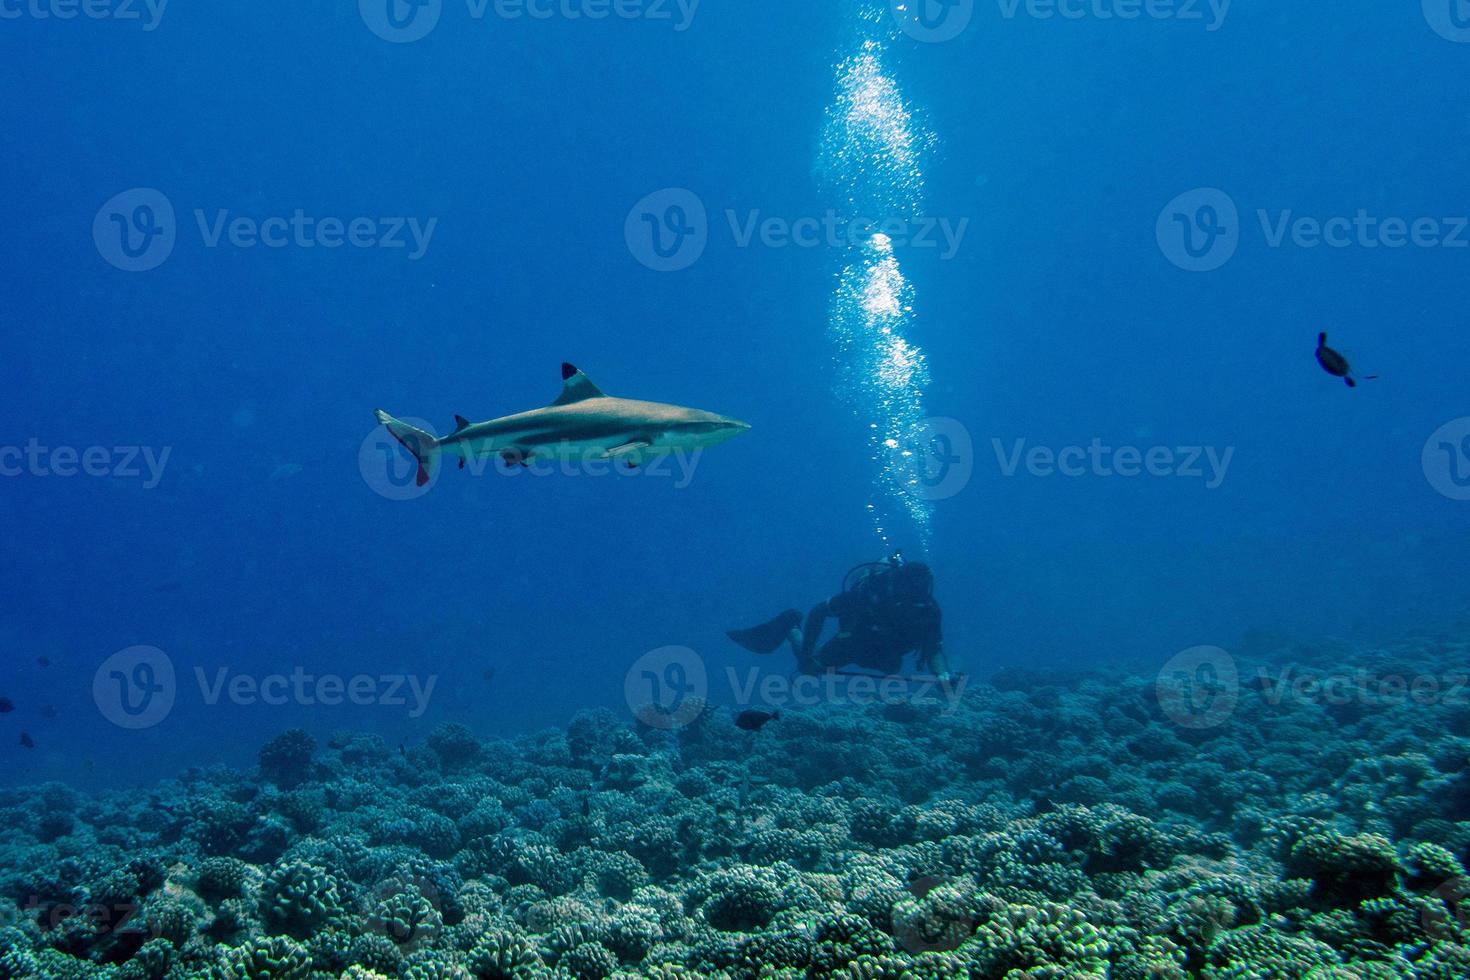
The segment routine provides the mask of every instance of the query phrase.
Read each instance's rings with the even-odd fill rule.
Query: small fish
[[[0,714],[9,713],[15,710],[15,705],[8,697],[0,697]]]
[[[51,666],[52,661],[47,656],[38,656],[36,662],[39,667],[44,668]]]
[[[495,668],[486,668],[482,673],[482,679],[487,683],[492,682],[496,674]]]
[[[40,715],[47,719],[53,719],[57,717],[59,713],[57,708],[52,705],[46,705],[39,709]]]
[[[29,734],[30,733],[22,732],[19,738],[19,744],[28,750],[36,748],[35,742]]]
[[[182,587],[182,582],[174,580],[161,583],[155,588],[155,592],[160,593],[175,593],[181,591]]]
[[[1326,372],[1335,377],[1343,378],[1348,387],[1357,387],[1357,382],[1352,375],[1350,363],[1345,356],[1338,351],[1327,345],[1327,334],[1323,332],[1319,334],[1316,358],[1319,364]],[[1377,376],[1367,376],[1364,380],[1375,380]]]
[[[768,722],[780,719],[779,711],[773,712],[767,712],[757,709],[747,709],[735,717],[735,725],[742,730],[749,731],[760,731]]]

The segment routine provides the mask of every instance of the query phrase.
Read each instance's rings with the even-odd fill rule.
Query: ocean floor
[[[197,769],[150,789],[87,796],[57,784],[0,792],[0,978],[500,978],[504,977],[1207,978],[1470,978],[1470,881],[1463,867],[1470,853],[1470,638],[1417,634],[1380,647],[1262,641],[1248,652],[1188,651],[1163,670],[1107,668],[1065,675],[1006,670],[960,696],[890,697],[887,704],[790,706],[758,732],[735,727],[729,708],[709,708],[672,731],[597,711],[516,741],[485,741],[455,725],[401,751],[373,735],[284,733],[260,749],[258,770]]]

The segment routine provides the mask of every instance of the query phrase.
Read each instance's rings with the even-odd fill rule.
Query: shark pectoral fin
[[[532,451],[518,447],[507,447],[499,451],[499,456],[503,464],[507,466],[519,465],[523,467],[527,467],[532,455]]]
[[[652,443],[646,440],[634,440],[612,448],[606,451],[606,459],[626,459],[635,461],[641,458],[641,454],[652,446]]]

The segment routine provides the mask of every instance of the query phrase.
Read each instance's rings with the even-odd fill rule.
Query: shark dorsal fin
[[[605,397],[604,393],[581,371],[569,363],[562,363],[562,374],[564,385],[561,395],[551,404],[557,406],[570,404],[594,398]]]
[[[455,433],[460,432],[467,428],[471,425],[470,421],[462,416],[455,414],[455,420],[456,426]]]

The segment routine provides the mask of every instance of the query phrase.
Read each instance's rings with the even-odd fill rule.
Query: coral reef
[[[1111,666],[1061,675],[1012,668],[950,700],[933,691],[864,707],[842,702],[783,706],[781,719],[752,736],[719,707],[673,732],[589,710],[561,729],[484,742],[461,725],[444,725],[401,755],[373,735],[285,733],[262,747],[256,772],[198,768],[149,790],[87,796],[54,784],[0,792],[0,980],[328,980],[430,980],[832,977],[926,980],[945,978],[1458,978],[1470,976],[1470,695],[1456,689],[1470,645],[1456,636],[1416,636],[1373,649],[1279,644],[1235,659],[1228,708],[1199,723],[1209,699],[1178,700],[1160,677]]]

